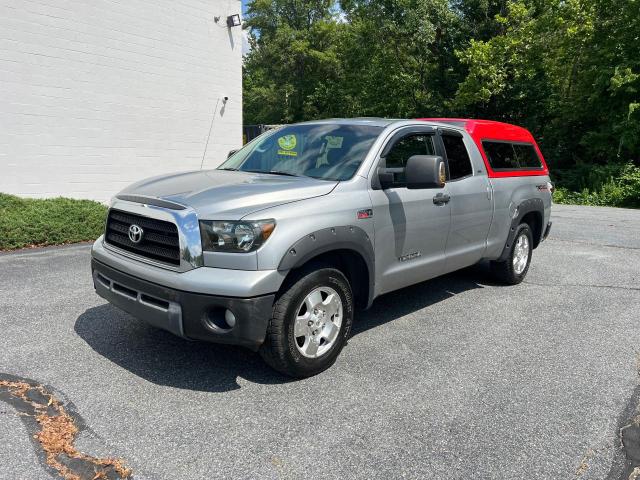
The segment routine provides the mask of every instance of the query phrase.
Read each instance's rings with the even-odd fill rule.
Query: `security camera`
[[[230,98],[226,95],[223,95],[222,98],[223,102],[227,102],[229,99]]]

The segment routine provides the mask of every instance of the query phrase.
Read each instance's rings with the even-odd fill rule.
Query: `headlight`
[[[200,230],[203,250],[207,251],[244,253],[256,250],[269,238],[275,227],[276,223],[272,218],[267,220],[251,221],[200,221]]]

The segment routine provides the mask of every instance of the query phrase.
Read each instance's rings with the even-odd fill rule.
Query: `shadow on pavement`
[[[176,388],[210,392],[224,392],[241,388],[236,380],[239,376],[255,383],[271,384],[288,382],[290,379],[275,372],[263,362],[259,355],[247,349],[231,346],[188,341],[161,330],[152,327],[109,304],[106,304],[87,309],[75,322],[75,331],[95,351],[126,370],[155,384],[170,386]]]
[[[357,335],[368,330],[443,301],[457,294],[486,286],[502,286],[493,279],[485,262],[424,282],[389,293],[377,298],[369,310],[357,312],[353,327],[352,335]]]
[[[212,392],[222,392],[240,389],[236,379],[240,377],[252,382],[264,384],[275,384],[286,383],[292,380],[274,371],[264,363],[258,354],[240,347],[187,341],[162,330],[156,329],[108,304],[104,304],[87,310],[76,320],[75,331],[93,350],[128,371],[155,384],[190,390]],[[444,300],[458,293],[495,284],[490,278],[484,265],[479,265],[385,295],[376,300],[371,309],[364,312],[357,312],[352,334],[353,336]]]

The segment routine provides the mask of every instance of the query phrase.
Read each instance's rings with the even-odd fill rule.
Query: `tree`
[[[338,56],[340,25],[336,20],[337,14],[333,1],[325,0],[254,0],[248,7],[246,24],[250,29],[249,41],[251,49],[245,59],[243,80],[244,86],[245,123],[283,123],[301,120],[307,117],[308,98],[324,84],[334,81],[340,66]]]
[[[342,87],[348,91],[353,103],[352,110],[362,115],[397,117],[410,117],[443,114],[447,108],[447,100],[455,93],[456,85],[460,79],[459,63],[454,53],[456,43],[461,41],[461,26],[460,17],[450,9],[448,0],[403,0],[357,1],[352,0],[344,4],[350,32],[346,37],[344,53],[346,83]]]
[[[637,160],[640,155],[640,1],[629,0],[344,0],[338,5],[332,0],[254,0],[249,6],[248,24],[251,28],[251,51],[245,61],[245,122],[276,123],[337,116],[382,116],[387,117],[464,116],[502,120],[526,126],[541,140],[542,149],[553,169],[585,164]]]
[[[527,126],[542,139],[543,148],[553,166],[566,168],[576,164],[594,162],[604,163],[621,159],[637,158],[639,149],[638,96],[640,65],[637,53],[640,49],[637,32],[640,15],[637,1],[580,0],[532,2],[523,0],[509,1],[505,16],[498,15],[496,19],[502,27],[498,33],[488,40],[472,41],[469,47],[458,51],[459,57],[469,71],[460,85],[454,102],[457,108],[472,115],[503,119]]]

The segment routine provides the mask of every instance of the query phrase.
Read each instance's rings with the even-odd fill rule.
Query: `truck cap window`
[[[357,125],[321,124],[301,124],[286,127],[266,133],[243,147],[219,167],[219,169],[311,177],[326,180],[348,180],[354,175],[374,141],[382,131],[382,127]]]
[[[468,153],[461,136],[444,134],[442,137],[446,153],[449,170],[449,175],[450,181],[472,175],[472,165]]]
[[[482,145],[492,169],[499,170],[542,169],[542,164],[540,159],[532,144],[526,143],[515,143],[499,141],[491,141],[483,140]]]

